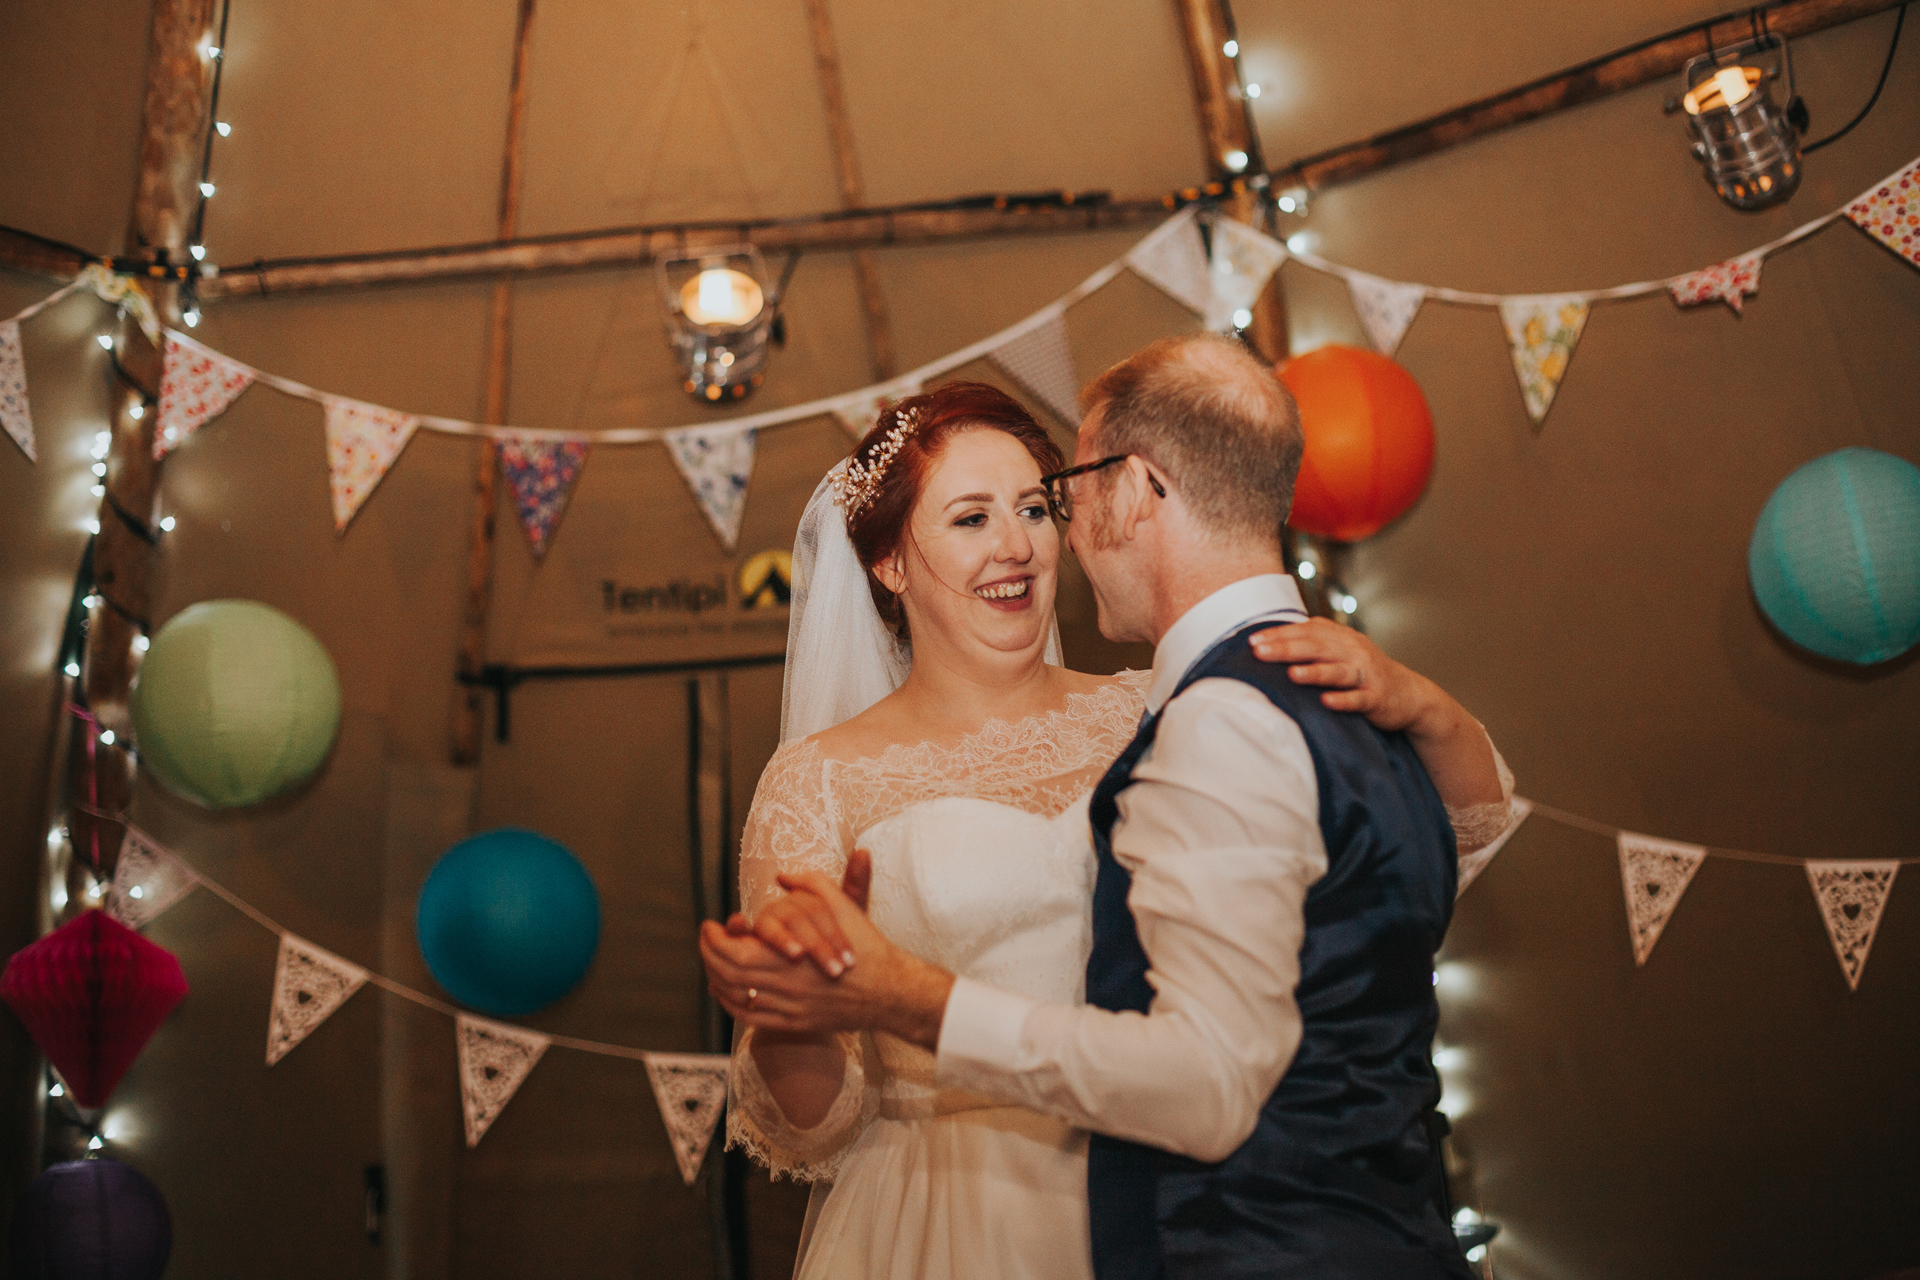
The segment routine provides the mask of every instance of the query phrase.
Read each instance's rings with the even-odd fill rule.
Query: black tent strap
[[[783,665],[786,653],[779,653],[675,662],[590,665],[547,665],[519,667],[506,664],[487,664],[477,673],[458,672],[457,681],[464,686],[488,688],[494,692],[496,707],[496,742],[508,742],[510,726],[510,695],[513,688],[528,680],[560,680],[630,678]]]

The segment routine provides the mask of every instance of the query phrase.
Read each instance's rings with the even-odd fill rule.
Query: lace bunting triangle
[[[155,460],[161,460],[207,422],[224,411],[255,379],[255,370],[170,330],[166,335],[162,378],[153,447]]]
[[[1350,272],[1347,277],[1351,300],[1371,345],[1378,354],[1393,356],[1418,312],[1426,295],[1425,286],[1389,280],[1361,272]]]
[[[1920,160],[1916,160],[1846,207],[1846,216],[1863,230],[1914,266],[1920,267]]]
[[[1209,282],[1213,299],[1206,316],[1208,328],[1222,331],[1231,329],[1233,312],[1251,308],[1273,274],[1287,257],[1287,250],[1278,241],[1236,220],[1224,216],[1213,219]]]
[[[456,1036],[467,1147],[475,1147],[552,1042],[550,1037],[522,1028],[462,1014],[456,1015]]]
[[[1622,831],[1616,836],[1635,964],[1644,965],[1687,888],[1706,856],[1706,848]]]
[[[332,507],[337,532],[344,532],[353,517],[405,447],[418,426],[418,417],[379,406],[329,395],[324,401],[325,429]]]
[[[843,403],[834,409],[834,417],[856,442],[860,441],[876,426],[880,415],[904,398],[918,394],[922,388],[918,381],[902,381],[871,388],[855,398]]]
[[[1460,858],[1457,878],[1456,901],[1486,868],[1497,854],[1526,820],[1532,811],[1532,802],[1515,795],[1510,802],[1510,819],[1503,832],[1487,845]]]
[[[368,979],[367,971],[291,934],[282,934],[275,974],[266,1052],[266,1064],[273,1066],[346,1002]]]
[[[1215,307],[1208,258],[1194,219],[1196,207],[1190,206],[1163,224],[1137,244],[1126,256],[1125,261],[1129,268],[1193,311],[1206,315]]]
[[[0,425],[31,461],[37,462],[36,444],[27,392],[25,368],[18,321],[0,322]]]
[[[1590,304],[1575,294],[1504,297],[1498,306],[1510,344],[1512,359],[1527,412],[1536,426],[1544,421],[1587,320]]]
[[[572,488],[590,449],[585,440],[539,438],[504,434],[498,441],[500,465],[514,493],[517,510],[536,559],[542,556],[569,502]]]
[[[187,865],[138,829],[128,825],[119,853],[105,908],[108,915],[129,929],[140,930],[199,885],[198,878]]]
[[[695,1181],[725,1103],[730,1058],[724,1055],[648,1053],[643,1060],[684,1181],[689,1185]]]
[[[1668,288],[1677,305],[1688,307],[1715,300],[1723,301],[1737,315],[1742,314],[1745,297],[1757,292],[1764,255],[1755,251],[1685,275],[1669,282]]]
[[[1890,891],[1900,864],[1894,861],[1816,861],[1806,864],[1807,875],[1831,941],[1850,990],[1857,990]]]
[[[751,430],[726,430],[698,428],[665,433],[665,442],[675,464],[687,482],[717,536],[730,553],[736,548],[755,451],[755,432]]]
[[[1069,427],[1077,427],[1080,421],[1077,401],[1079,386],[1064,316],[1057,312],[990,353],[989,360],[1040,401],[1048,411]]]

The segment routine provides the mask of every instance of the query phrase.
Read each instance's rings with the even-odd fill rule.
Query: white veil
[[[804,738],[856,716],[897,688],[911,669],[911,647],[897,639],[882,620],[871,598],[866,573],[854,551],[842,512],[834,500],[831,478],[847,466],[843,459],[816,488],[803,514],[796,537],[781,726],[781,743]],[[1063,666],[1057,622],[1051,622],[1045,661]]]

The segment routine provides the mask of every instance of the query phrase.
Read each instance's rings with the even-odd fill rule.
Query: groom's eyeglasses
[[[1067,481],[1075,477],[1094,472],[1124,461],[1133,455],[1120,453],[1093,462],[1076,466],[1043,476],[1040,481],[1045,488],[1049,509],[1055,517],[1064,523],[1071,521],[1073,505]],[[1166,490],[1150,468],[1147,473],[1149,483],[1157,497],[1166,498]]]

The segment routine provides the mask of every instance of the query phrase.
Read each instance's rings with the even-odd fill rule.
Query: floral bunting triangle
[[[1499,309],[1510,343],[1512,358],[1529,417],[1537,425],[1543,422],[1576,346],[1589,313],[1589,303],[1578,295],[1533,295],[1502,298]]]
[[[1077,400],[1079,387],[1064,315],[1056,312],[988,354],[990,361],[1020,384],[1068,427],[1078,427],[1080,420]]]
[[[1352,302],[1370,343],[1378,354],[1393,356],[1418,312],[1426,295],[1425,286],[1395,281],[1355,271],[1346,275]]]
[[[330,395],[324,401],[326,442],[333,513],[337,532],[343,532],[359,509],[407,444],[418,425],[418,418],[395,410]]]
[[[908,380],[890,383],[868,389],[856,398],[846,401],[834,409],[834,417],[856,442],[862,440],[875,426],[880,415],[904,398],[918,394],[921,390],[920,382]]]
[[[462,1014],[456,1014],[456,1035],[466,1141],[469,1148],[476,1146],[552,1042],[550,1037],[522,1028]]]
[[[266,1063],[273,1066],[340,1007],[369,979],[367,971],[291,934],[282,933],[275,974],[266,1051]]]
[[[0,425],[31,461],[37,462],[35,437],[27,393],[24,358],[20,337],[20,327],[17,321],[0,322]]]
[[[1190,309],[1205,315],[1215,306],[1206,251],[1194,218],[1196,208],[1191,206],[1163,224],[1137,244],[1124,258],[1128,267]]]
[[[1764,255],[1761,251],[1754,251],[1674,279],[1667,286],[1677,305],[1686,307],[1716,300],[1722,301],[1738,315],[1742,314],[1745,297],[1757,292]]]
[[[123,307],[134,319],[150,342],[160,346],[162,329],[150,297],[137,279],[117,274],[104,262],[91,262],[82,269],[79,280],[104,301]]]
[[[1456,893],[1456,901],[1479,876],[1532,812],[1532,802],[1514,795],[1510,801],[1510,815],[1507,827],[1489,844],[1459,858]]]
[[[1287,256],[1287,251],[1278,241],[1234,219],[1222,216],[1213,220],[1209,284],[1213,299],[1207,311],[1208,328],[1223,331],[1233,327],[1232,318],[1235,311],[1251,308],[1270,278]]]
[[[199,885],[198,878],[187,865],[144,833],[129,825],[125,832],[105,906],[108,915],[129,929],[140,930]]]
[[[738,429],[696,428],[665,433],[665,442],[672,457],[724,547],[731,553],[736,546],[755,452],[755,431]]]
[[[1874,238],[1915,266],[1920,268],[1920,160],[1916,160],[1852,203],[1845,210],[1847,217]]]
[[[1669,841],[1623,831],[1616,836],[1634,956],[1637,966],[1645,964],[1684,892],[1707,855],[1705,847]]]
[[[725,1100],[730,1059],[724,1055],[647,1053],[643,1059],[683,1180],[691,1186],[706,1155]]]
[[[255,370],[169,330],[165,337],[165,350],[157,420],[153,447],[155,460],[161,460],[207,422],[225,410],[255,379]]]
[[[1806,864],[1807,875],[1831,941],[1850,990],[1857,990],[1889,892],[1900,864],[1895,861],[1816,861]]]
[[[513,491],[519,516],[536,558],[542,556],[566,508],[574,484],[589,452],[588,441],[577,439],[554,439],[508,434],[498,438],[499,463]]]

